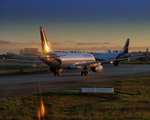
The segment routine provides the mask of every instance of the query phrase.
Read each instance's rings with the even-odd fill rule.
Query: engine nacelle
[[[102,72],[103,68],[103,66],[101,65],[96,65],[96,66],[91,68],[92,71],[95,72]]]

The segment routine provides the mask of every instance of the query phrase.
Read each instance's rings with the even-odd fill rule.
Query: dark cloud
[[[107,42],[102,43],[105,44],[111,44],[113,43]]]
[[[87,49],[94,51],[100,51],[113,50],[118,50],[119,51],[123,49],[123,47],[121,46],[112,46],[108,47],[106,46],[103,46],[99,47],[90,47]]]
[[[109,42],[100,43],[102,42],[90,43],[80,42],[75,44],[80,45],[96,45],[109,44],[113,44]]]
[[[132,46],[134,47],[129,47],[129,50],[137,50],[135,51],[141,50],[145,50],[145,52],[148,47],[150,50],[150,46]]]
[[[96,52],[106,52],[108,50],[112,50],[110,51],[116,50],[121,51],[123,48],[123,46],[107,46],[107,44],[113,44],[108,42],[100,43],[101,42],[93,43],[95,42],[91,43],[72,43],[75,45],[67,45],[73,42],[70,41],[66,42],[67,41],[63,42],[57,42],[53,40],[48,41],[50,42],[52,46],[52,50],[55,51],[72,51],[89,52],[91,51]],[[4,40],[0,40],[0,54],[8,52],[10,52],[10,51],[15,53],[19,53],[19,50],[26,48],[39,48],[39,51],[41,51],[41,43],[39,42],[19,42]],[[146,51],[146,48],[150,49],[150,46],[132,46],[134,47],[129,47],[129,52],[136,51]],[[92,47],[91,46],[94,45],[102,45],[100,46]],[[86,46],[82,47],[84,46],[81,45],[88,45]]]
[[[57,42],[53,40],[49,40],[48,42],[52,45],[61,45],[62,43],[61,42]]]
[[[10,52],[10,51],[14,53],[19,53],[19,50],[26,48],[39,48],[40,49],[41,48],[40,43],[32,42],[19,42],[4,40],[0,40],[0,54],[8,52]]]
[[[112,46],[108,47],[106,46],[103,46],[99,47],[90,47],[86,49],[89,51],[101,51],[105,52],[105,51],[109,50],[113,51],[114,50],[122,51],[123,50],[123,46]],[[135,46],[133,47],[129,47],[129,52],[136,51],[140,51],[138,50],[145,51],[146,51],[147,48],[150,49],[150,46],[141,46],[143,47],[139,46]]]
[[[39,45],[41,43],[33,42],[17,42],[5,40],[0,40],[0,44],[5,44],[18,45],[24,45],[28,44],[33,45]]]
[[[75,46],[71,47],[55,47],[53,48],[55,52],[56,51],[73,51],[88,52],[92,51],[95,52],[105,52],[109,50],[114,51],[114,50],[121,51],[122,51],[123,47],[124,46],[114,46],[106,47],[108,46],[94,47],[86,47],[88,48],[82,47]],[[140,51],[138,50],[145,51],[146,51],[146,48],[150,49],[150,46],[145,46],[141,47],[135,46],[136,47],[131,47],[129,48],[129,52],[136,51]]]
[[[13,42],[12,41],[0,40],[0,44],[12,44]]]
[[[65,40],[65,42],[72,43],[77,41],[68,40]]]
[[[29,43],[39,45],[40,43],[30,41],[32,42]]]
[[[53,49],[56,51],[78,51],[83,52],[81,51],[86,51],[88,49],[81,47],[83,48],[71,47],[57,47]]]

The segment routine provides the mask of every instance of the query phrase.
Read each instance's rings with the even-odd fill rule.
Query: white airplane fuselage
[[[73,68],[73,65],[80,64],[84,63],[95,62],[95,59],[93,55],[88,53],[65,53],[61,52],[63,53],[59,53],[51,52],[53,53],[43,54],[38,56],[40,60],[41,60],[45,63],[50,66],[54,66],[59,68],[60,69],[68,69]]]
[[[121,53],[93,53],[93,55],[97,61],[105,61],[105,60],[116,60],[117,59],[117,56],[118,58],[121,59],[121,58],[126,58],[129,57],[130,55],[129,53],[126,53],[121,55]],[[120,56],[119,55],[120,55]],[[119,56],[119,57],[118,56]]]
[[[120,54],[118,53],[93,53],[93,57],[94,56],[96,60],[102,60],[100,61],[108,60],[112,60],[116,59],[116,57]]]

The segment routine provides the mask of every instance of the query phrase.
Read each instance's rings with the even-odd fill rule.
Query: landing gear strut
[[[57,71],[54,71],[54,76],[59,76],[60,75],[60,71],[59,70],[55,70]]]
[[[82,73],[81,71],[81,76],[85,75],[85,76],[89,74],[87,66],[84,66],[83,69]]]
[[[54,73],[54,76],[59,76],[60,74],[60,70],[58,68],[58,70],[53,67],[51,67],[50,70],[51,71]]]
[[[114,62],[114,66],[118,66],[118,63],[120,62]]]

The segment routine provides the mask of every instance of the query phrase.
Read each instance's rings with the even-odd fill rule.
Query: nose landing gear
[[[61,69],[55,69],[54,67],[50,67],[50,72],[51,70],[54,74],[54,76],[59,76],[61,71]]]
[[[85,76],[83,75],[87,76],[89,74],[88,67],[87,66],[83,66],[83,71],[81,71],[81,76]]]

